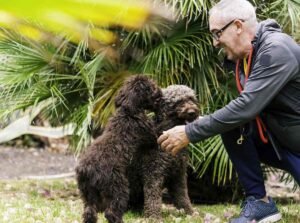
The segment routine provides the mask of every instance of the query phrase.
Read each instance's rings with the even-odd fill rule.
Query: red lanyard
[[[256,116],[256,121],[259,133],[261,139],[264,143],[268,143],[268,139],[265,135],[264,132],[266,132],[266,127],[259,116]],[[248,57],[247,66],[247,68],[245,72],[245,76],[244,87],[248,79],[250,72],[252,59],[253,51],[253,47],[252,47]],[[236,76],[236,83],[239,93],[241,93],[243,89],[243,88],[240,82],[239,74],[240,60],[238,60],[236,64],[236,73],[235,78]]]

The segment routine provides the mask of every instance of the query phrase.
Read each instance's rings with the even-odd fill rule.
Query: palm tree
[[[208,28],[208,11],[215,1],[185,0],[163,0],[177,15],[177,20],[172,22],[154,17],[141,25],[132,28],[142,27],[134,30],[128,29],[126,24],[106,24],[108,28],[103,30],[113,37],[106,42],[92,36],[85,38],[81,34],[75,38],[69,38],[72,29],[67,29],[62,37],[48,38],[33,40],[30,35],[20,36],[21,30],[3,30],[4,37],[0,42],[0,53],[3,59],[0,68],[0,86],[1,92],[0,119],[5,120],[15,111],[42,105],[41,115],[54,126],[62,126],[75,122],[75,127],[73,139],[75,151],[79,152],[90,142],[91,134],[95,128],[100,128],[104,126],[108,118],[114,112],[113,97],[125,77],[134,73],[143,73],[151,75],[162,86],[176,83],[189,85],[197,91],[201,104],[202,114],[210,113],[223,106],[233,98],[237,93],[232,83],[231,75],[224,72],[221,67],[222,61],[222,55],[212,47],[212,41]],[[191,145],[191,165],[202,176],[206,170],[212,168],[212,179],[219,184],[224,183],[234,175],[231,163],[225,151],[219,135],[196,145]],[[283,26],[284,30],[295,37],[295,39],[300,40],[299,26],[300,4],[295,0],[263,0],[259,1],[251,0],[256,7],[259,19],[274,18]],[[50,36],[59,31],[45,21],[41,24],[35,25],[40,30],[39,25],[48,25]],[[7,1],[3,10],[12,10],[7,5],[14,5]],[[96,26],[92,21],[88,26],[87,30],[91,30]],[[83,19],[78,15],[71,14],[76,18]],[[60,4],[56,0],[53,7]]]

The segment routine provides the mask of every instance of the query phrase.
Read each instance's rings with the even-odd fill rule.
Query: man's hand
[[[189,140],[185,132],[185,125],[181,125],[179,126],[175,126],[175,127],[163,132],[163,134],[159,137],[157,142],[160,144],[163,149],[175,156],[179,151],[188,145],[190,141]]]

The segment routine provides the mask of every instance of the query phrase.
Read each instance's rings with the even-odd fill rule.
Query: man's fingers
[[[164,141],[168,138],[168,134],[164,133],[158,138],[157,142],[158,144],[162,144],[163,140]]]
[[[174,147],[172,151],[171,152],[173,156],[177,156],[175,155],[182,149],[179,147]]]
[[[165,150],[168,152],[172,152],[173,148],[173,145],[172,144],[168,144],[167,146],[166,144]]]
[[[170,142],[167,138],[166,140],[164,140],[161,144],[162,149],[167,150],[167,146],[170,150]]]
[[[163,134],[157,139],[157,143],[160,144],[161,148],[167,152],[168,152],[175,156],[180,150],[188,145],[189,141],[189,140],[186,135],[185,131],[185,127],[183,124],[182,126],[178,126],[163,132]]]

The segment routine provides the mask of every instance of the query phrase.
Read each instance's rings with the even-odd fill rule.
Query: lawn
[[[41,181],[31,180],[20,180],[0,181],[0,223],[77,223],[81,222],[82,203],[79,197],[74,179],[64,179],[62,180],[45,180]],[[175,210],[173,207],[166,205],[163,206],[163,223],[169,223],[173,222],[178,223],[196,222],[199,223],[203,222],[208,223],[227,222],[232,215],[238,214],[240,206],[231,204],[221,204],[219,205],[194,205],[195,209],[200,213],[196,216],[186,216],[180,211]],[[288,202],[282,205],[279,201],[278,207],[283,215],[282,223],[295,223],[300,222],[299,204]],[[124,216],[125,222],[148,222],[146,219],[142,218],[141,214],[129,212]],[[102,214],[99,214],[99,222],[105,222]]]

